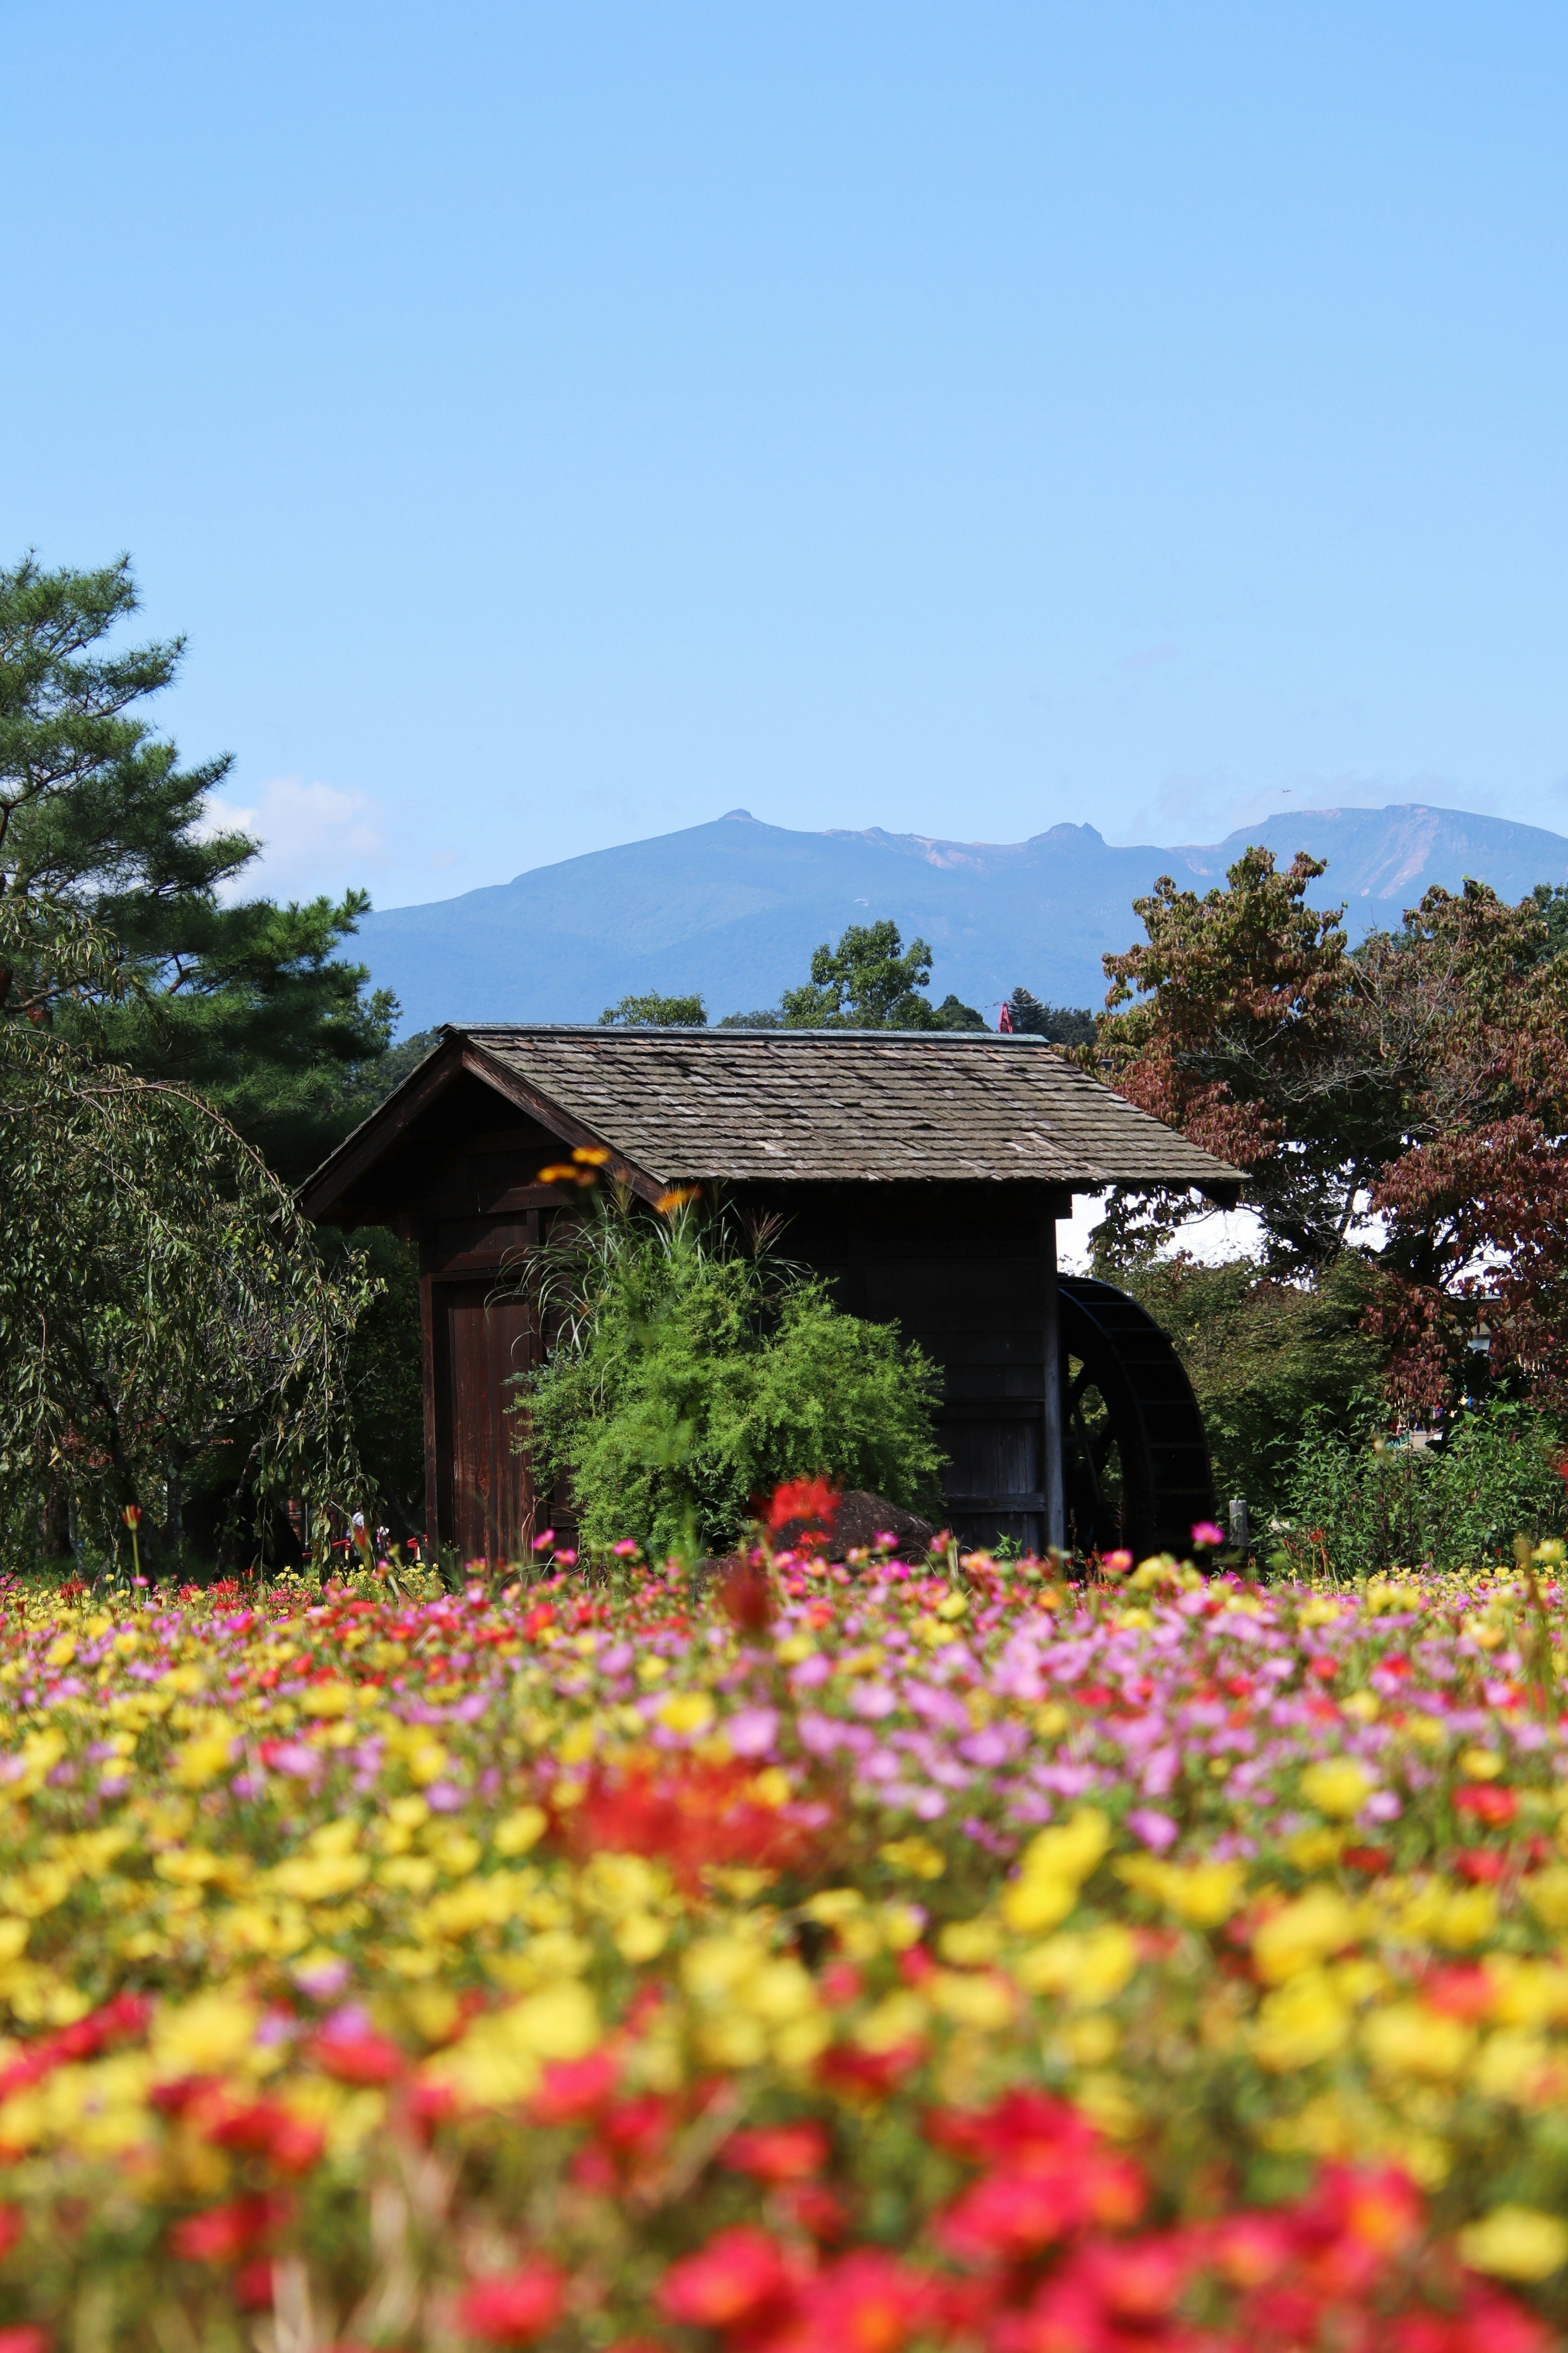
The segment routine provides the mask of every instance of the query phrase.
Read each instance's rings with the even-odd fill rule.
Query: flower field
[[[706,1594],[631,1561],[609,1587],[568,1571],[420,1600],[367,1571],[343,1588],[145,1594],[138,1609],[8,1590],[0,1631],[0,2353],[508,2346],[737,2353],[1545,2353],[1568,2321],[1568,1778],[1560,1682],[1568,1599],[1550,1546],[1510,1577],[1258,1588],[1163,1564],[1070,1588],[1034,1564],[774,1561]]]

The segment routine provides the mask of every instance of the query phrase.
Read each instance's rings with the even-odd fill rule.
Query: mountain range
[[[1433,883],[1455,889],[1469,875],[1515,901],[1539,882],[1568,882],[1568,839],[1543,829],[1458,810],[1411,805],[1289,812],[1237,830],[1215,846],[1110,846],[1090,824],[1061,823],[1016,845],[990,845],[869,830],[799,831],[763,823],[740,808],[710,822],[528,871],[508,882],[435,902],[375,912],[363,920],[354,950],[400,1001],[405,1032],[445,1021],[592,1020],[626,993],[702,991],[710,1018],[773,1005],[784,988],[806,978],[812,950],[853,923],[894,917],[907,942],[921,934],[933,949],[932,996],[953,993],[994,1019],[998,1003],[1020,984],[1048,1003],[1099,1006],[1106,990],[1100,958],[1141,936],[1131,903],[1164,874],[1201,892],[1215,886],[1248,843],[1266,844],[1284,865],[1301,849],[1329,863],[1310,896],[1320,906],[1346,902],[1352,935],[1395,923]]]

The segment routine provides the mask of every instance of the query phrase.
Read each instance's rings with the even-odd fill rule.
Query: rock
[[[892,1535],[898,1554],[910,1560],[924,1560],[937,1532],[931,1522],[867,1490],[849,1490],[842,1494],[827,1528],[827,1552],[839,1561],[851,1550],[872,1548],[879,1536]],[[796,1549],[810,1530],[823,1523],[804,1519],[788,1522],[773,1537],[777,1549]]]

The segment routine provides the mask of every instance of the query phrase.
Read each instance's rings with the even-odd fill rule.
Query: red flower
[[[887,2099],[920,2064],[923,2056],[923,2044],[912,2041],[884,2052],[870,2052],[850,2044],[833,2044],[817,2061],[815,2073],[819,2083],[838,2096],[872,2104]]]
[[[403,2072],[405,2063],[404,2052],[387,2039],[369,2031],[332,2034],[330,2031],[316,2040],[314,2057],[325,2072],[344,2082],[364,2086],[389,2083]]]
[[[0,2353],[49,2353],[50,2338],[43,2328],[28,2324],[21,2324],[0,2328]]]
[[[727,2328],[743,2321],[752,2321],[785,2301],[790,2284],[782,2252],[771,2236],[752,2225],[740,2225],[721,2231],[700,2251],[670,2266],[658,2290],[658,2302],[668,2319],[691,2326]]]
[[[169,2242],[172,2252],[183,2260],[209,2263],[233,2263],[249,2254],[280,2219],[280,2206],[274,2197],[253,2194],[208,2210],[174,2225]]]
[[[458,2305],[459,2325],[465,2333],[488,2344],[508,2346],[529,2344],[550,2329],[562,2314],[565,2277],[554,2265],[536,2258],[513,2272],[476,2281],[465,2290]]]
[[[1489,1826],[1503,1826],[1514,1820],[1518,1809],[1517,1798],[1513,1790],[1487,1784],[1463,1785],[1453,1792],[1453,1805],[1457,1812],[1469,1814]]]
[[[795,1521],[830,1523],[840,1501],[840,1493],[826,1479],[820,1476],[783,1482],[775,1488],[766,1512],[766,1525],[775,1533]]]
[[[268,2257],[263,2256],[246,2262],[236,2274],[233,2287],[235,2302],[242,2311],[256,2312],[269,2310],[274,2303],[273,2264]]]
[[[883,2250],[868,2248],[854,2251],[826,2269],[805,2287],[801,2298],[802,2327],[790,2328],[787,2340],[791,2353],[895,2353],[934,2317],[935,2288],[930,2275],[910,2268]]]
[[[979,2263],[1020,2261],[1070,2233],[1089,2218],[1077,2167],[1063,2158],[1047,2169],[992,2172],[973,2184],[937,2221],[936,2234],[944,2250],[961,2261]]]
[[[731,2136],[720,2151],[721,2163],[771,2185],[805,2180],[822,2171],[829,2160],[830,2147],[826,2130],[818,2122],[810,2121],[743,2130]]]
[[[321,2129],[299,2118],[275,2102],[260,2100],[240,2107],[220,2107],[213,2116],[203,2123],[204,2137],[215,2145],[266,2158],[282,2172],[303,2173],[319,2162],[325,2147]]]
[[[773,1621],[777,1600],[766,1571],[754,1562],[747,1561],[732,1567],[719,1588],[719,1602],[736,1627],[743,1632],[761,1633]]]
[[[615,2090],[618,2070],[613,2054],[601,2049],[578,2061],[552,2061],[544,2067],[542,2084],[530,2101],[531,2113],[542,2125],[557,2126],[583,2122],[604,2105]]]

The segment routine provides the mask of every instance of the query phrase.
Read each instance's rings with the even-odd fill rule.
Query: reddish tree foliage
[[[1201,897],[1165,878],[1136,906],[1147,940],[1105,964],[1112,985],[1089,1064],[1121,1092],[1247,1173],[1275,1272],[1314,1273],[1348,1248],[1365,1253],[1380,1276],[1370,1318],[1390,1348],[1390,1387],[1415,1404],[1441,1406],[1484,1298],[1495,1366],[1520,1366],[1542,1402],[1568,1395],[1568,955],[1559,950],[1561,908],[1544,890],[1511,907],[1475,882],[1457,895],[1432,889],[1397,933],[1374,934],[1352,952],[1337,910],[1308,909],[1305,891],[1325,868],[1302,855],[1281,873],[1268,850],[1252,848],[1229,870],[1226,887]],[[1172,1231],[1200,1206],[1187,1198],[1156,1205],[1112,1204],[1112,1246],[1127,1248]]]

